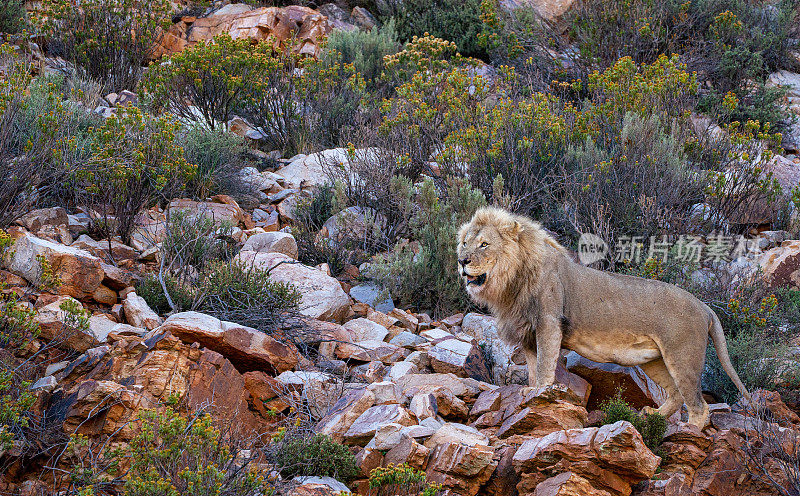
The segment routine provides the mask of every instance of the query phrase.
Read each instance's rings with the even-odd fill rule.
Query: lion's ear
[[[513,221],[505,226],[505,232],[510,235],[515,236],[521,232],[523,228],[521,223],[517,221]]]

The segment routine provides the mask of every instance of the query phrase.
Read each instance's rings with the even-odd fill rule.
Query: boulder
[[[391,423],[396,423],[407,427],[416,423],[411,413],[399,404],[385,404],[371,407],[358,417],[343,436],[345,444],[358,445],[364,445],[374,436],[377,429],[383,425]]]
[[[461,325],[462,331],[476,339],[481,344],[486,347],[487,351],[492,358],[493,365],[492,374],[495,383],[503,384],[509,382],[509,366],[514,363],[512,358],[515,354],[515,348],[504,343],[499,337],[497,333],[496,319],[494,317],[477,313],[469,313],[464,315]]]
[[[52,302],[37,309],[34,321],[39,325],[41,337],[64,347],[78,351],[82,353],[100,344],[100,336],[105,341],[102,330],[93,329],[91,319],[89,328],[85,329],[68,325],[66,321],[67,312],[61,308],[66,303],[70,303],[82,311],[84,307],[76,300],[68,296],[58,296]]]
[[[307,476],[298,476],[291,481],[295,486],[291,491],[292,496],[336,496],[348,494],[352,494],[349,488],[343,483],[331,477]]]
[[[435,372],[442,373],[452,373],[460,377],[469,377],[486,382],[491,382],[491,376],[480,348],[473,342],[468,342],[452,338],[442,340],[435,344],[428,352],[431,361],[431,365]]]
[[[374,405],[375,397],[373,393],[365,388],[350,390],[336,402],[326,415],[319,420],[315,427],[316,432],[330,436],[334,441],[341,442],[353,424],[358,419]]]
[[[109,244],[107,240],[103,240],[97,241],[85,234],[81,234],[70,246],[84,250],[104,260],[109,260]],[[138,253],[135,249],[112,238],[111,245],[111,254],[115,261],[126,260],[132,260],[137,258]]]
[[[518,394],[511,397],[503,415],[503,421],[497,433],[498,438],[504,438],[519,434],[539,436],[562,430],[580,428],[584,427],[588,418],[588,412],[580,404],[580,399],[575,397],[567,388],[559,385],[545,388],[525,388],[520,390]],[[519,403],[515,404],[518,399]]]
[[[26,235],[16,240],[13,249],[13,254],[7,262],[7,269],[14,274],[23,277],[32,284],[41,285],[42,265],[39,260],[43,258],[48,262],[52,269],[54,274],[61,282],[57,289],[58,293],[78,298],[83,298],[91,296],[101,284],[104,278],[104,273],[99,258],[83,250],[55,243],[30,235]]]
[[[128,323],[136,327],[141,327],[151,330],[161,325],[162,320],[148,305],[144,299],[133,291],[129,292],[123,301],[123,307],[125,316]]]
[[[285,187],[302,189],[315,188],[332,181],[329,173],[336,174],[340,172],[352,179],[356,179],[349,166],[351,160],[345,147],[326,150],[308,155],[302,155],[293,160],[287,165],[277,170],[276,174],[284,178],[285,182]],[[355,149],[355,160],[373,159],[379,151],[373,148]]]
[[[398,362],[403,360],[408,356],[410,352],[404,348],[399,347],[392,344],[376,340],[366,340],[353,343],[340,343],[336,348],[336,356],[341,359],[349,360],[368,361],[380,361],[388,364]]]
[[[384,313],[391,312],[395,307],[391,297],[377,286],[370,283],[364,283],[351,287],[349,294],[355,301],[367,304],[375,310]]]
[[[548,478],[547,474],[570,471],[590,481],[591,486],[616,494],[630,494],[632,484],[652,477],[661,460],[645,446],[641,436],[629,422],[621,421],[616,423],[597,427],[559,431],[537,438],[530,439],[524,442],[515,453],[513,459],[513,466],[521,478],[518,488],[520,494],[530,493],[542,482]]]
[[[646,406],[657,407],[666,400],[666,392],[646,375],[639,367],[629,367],[608,363],[597,363],[581,356],[574,352],[569,352],[566,357],[566,366],[569,371],[586,380],[591,386],[591,391],[587,405],[588,410],[596,410],[603,401],[614,396],[619,388],[623,389],[623,397],[634,408],[640,409]]]
[[[483,484],[487,482],[497,466],[494,454],[494,449],[484,445],[472,445],[456,442],[439,443],[432,450],[426,472],[428,481],[441,484],[452,493],[467,496],[474,496],[478,494]]]
[[[244,213],[235,201],[223,196],[226,202],[200,202],[188,199],[176,199],[171,201],[168,207],[169,209],[184,212],[191,219],[196,219],[202,217],[206,217],[212,219],[217,225],[225,222],[235,226],[244,221]]]
[[[68,214],[63,207],[49,207],[51,208],[36,209],[29,212],[18,219],[16,223],[24,226],[30,231],[35,233],[45,225],[52,226],[60,226],[69,224]]]
[[[348,313],[351,301],[336,279],[319,270],[301,264],[287,255],[280,253],[266,253],[240,252],[235,259],[246,264],[251,264],[263,270],[269,271],[269,280],[293,285],[301,293],[301,300],[299,306],[299,311],[302,315],[316,319],[342,322]]]
[[[291,49],[294,53],[310,56],[318,55],[320,48],[320,40],[324,39],[332,27],[325,16],[310,8],[297,5],[282,7],[269,7],[253,8],[245,4],[229,4],[206,17],[185,17],[170,28],[154,54],[154,58],[180,51],[187,47],[202,42],[208,42],[219,34],[226,33],[235,39],[249,39],[255,42],[270,40],[278,50],[287,43],[291,43]]]
[[[365,341],[369,340],[380,341],[384,341],[384,340],[388,334],[388,329],[381,325],[371,320],[364,318],[359,318],[348,321],[342,326],[351,332],[356,342],[357,341]]]
[[[800,289],[800,240],[788,240],[783,242],[780,246],[768,250],[759,257],[758,262],[763,272],[763,276],[766,283],[773,288],[787,287],[791,288]]]
[[[529,8],[534,10],[541,17],[550,22],[559,20],[570,8],[575,0],[501,0],[501,5],[504,9],[512,11],[521,8]]]
[[[475,428],[459,423],[448,422],[441,425],[428,440],[424,443],[427,448],[434,449],[437,445],[450,443],[455,444],[462,444],[468,446],[489,446],[489,439],[483,434]]]
[[[182,312],[170,316],[155,332],[160,333],[169,332],[189,345],[196,342],[223,355],[241,371],[260,370],[272,373],[279,373],[293,369],[299,361],[299,354],[295,347],[288,343],[284,343],[258,330],[218,319],[208,315],[196,312]]]
[[[243,252],[272,253],[282,253],[293,259],[297,259],[298,253],[298,248],[296,240],[291,234],[283,232],[264,232],[250,236],[245,242],[241,250]]]

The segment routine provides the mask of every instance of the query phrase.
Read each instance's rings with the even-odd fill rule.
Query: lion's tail
[[[752,398],[736,372],[731,362],[723,330],[720,322],[715,312],[711,311],[712,321],[709,327],[709,333],[719,359],[723,369],[742,395],[746,398],[748,402],[752,404]]]

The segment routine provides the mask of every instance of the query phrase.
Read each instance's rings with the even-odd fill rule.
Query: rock
[[[96,241],[86,234],[82,234],[71,245],[72,247],[84,250],[104,260],[109,260],[109,245],[107,240]],[[120,242],[112,239],[111,244],[111,253],[115,261],[125,260],[132,260],[137,258],[138,254],[135,249]]]
[[[350,171],[350,159],[346,148],[335,148],[308,155],[302,155],[275,172],[285,180],[285,187],[298,188],[298,189],[315,188],[332,181],[327,172],[333,173],[340,171],[352,179],[356,179]],[[379,151],[374,148],[356,149],[354,159],[359,160],[373,159]]]
[[[136,327],[142,327],[151,330],[161,325],[162,320],[147,304],[145,300],[134,292],[130,292],[125,298],[123,302],[123,307],[126,319],[128,323]]]
[[[404,376],[397,380],[397,384],[403,391],[406,396],[412,396],[420,388],[424,386],[441,386],[447,388],[456,396],[461,398],[470,396],[475,397],[480,393],[480,388],[466,381],[459,378],[453,374],[448,374],[435,373],[431,374],[409,374]]]
[[[356,419],[344,435],[344,440],[345,444],[359,445],[364,445],[374,436],[377,429],[381,426],[390,423],[396,423],[405,426],[413,425],[416,423],[410,413],[399,404],[387,404],[373,406],[367,410]]]
[[[344,494],[351,494],[350,489],[343,483],[331,477],[307,476],[299,476],[292,479],[292,482],[300,486],[295,488],[290,493],[295,496],[320,496],[327,495],[332,496]]]
[[[633,408],[640,409],[646,406],[657,407],[666,400],[666,392],[652,380],[638,367],[626,367],[615,364],[594,362],[581,356],[574,352],[569,352],[566,357],[568,370],[586,380],[591,386],[591,391],[587,405],[588,410],[596,410],[605,399],[613,397],[620,388],[624,389],[623,397]]]
[[[491,382],[491,376],[480,348],[472,342],[467,342],[452,338],[441,340],[428,351],[432,368],[438,373],[452,373],[460,377],[469,377],[486,382]]]
[[[332,27],[325,16],[315,10],[297,5],[282,7],[269,7],[253,8],[245,4],[230,4],[205,17],[182,20],[171,27],[152,57],[158,58],[165,54],[175,53],[195,44],[209,41],[219,34],[226,33],[235,39],[245,38],[254,41],[270,40],[278,50],[287,43],[291,43],[291,49],[294,53],[309,56],[318,56],[320,48],[320,40],[324,39]]]
[[[377,428],[375,435],[371,443],[377,450],[389,450],[399,445],[404,437],[410,437],[408,434],[403,432],[404,426],[397,423],[388,423]]]
[[[64,208],[60,207],[49,207],[51,208],[36,209],[29,212],[18,219],[16,223],[24,226],[30,231],[35,233],[46,225],[55,227],[69,224],[68,214]]]
[[[489,446],[489,439],[475,428],[463,424],[448,422],[445,423],[424,443],[426,447],[432,449],[441,444],[453,443],[454,444],[462,444],[468,446]]]
[[[580,400],[571,395],[570,391],[561,385],[544,388],[527,388],[520,391],[521,402],[506,409],[503,421],[497,433],[498,438],[504,438],[517,434],[540,436],[557,431],[584,427],[588,418],[588,412],[580,404]]]
[[[705,460],[712,441],[710,437],[705,435],[695,426],[681,422],[669,424],[662,443],[660,447],[664,457],[661,466],[663,470],[671,472],[680,472],[692,477],[696,468]]]
[[[570,8],[575,0],[501,0],[501,6],[507,10],[512,11],[521,8],[532,8],[538,15],[551,22],[560,19]]]
[[[83,250],[58,244],[30,235],[26,235],[16,240],[13,249],[13,254],[8,261],[7,269],[14,274],[22,277],[33,284],[41,285],[42,266],[37,257],[46,259],[52,268],[54,274],[60,280],[61,284],[57,289],[58,293],[78,298],[84,298],[92,295],[102,283],[104,275],[100,259]]]
[[[58,296],[52,302],[38,309],[33,321],[39,325],[41,337],[51,342],[80,352],[84,352],[99,345],[100,341],[91,328],[85,330],[67,325],[66,320],[67,312],[61,308],[69,302],[78,309],[83,310],[83,306],[76,300],[68,296]]]
[[[365,318],[358,318],[349,321],[344,324],[343,327],[351,332],[356,342],[372,340],[382,342],[388,334],[388,330],[383,326]]]
[[[423,343],[427,342],[424,338],[416,334],[406,331],[402,331],[393,337],[388,343],[395,345],[409,348],[413,348]]]
[[[366,340],[353,343],[340,343],[336,349],[336,356],[341,359],[347,359],[363,361],[380,361],[386,363],[392,363],[401,361],[409,354],[408,350],[396,346],[382,341],[372,340]]]
[[[591,486],[614,493],[629,494],[631,484],[652,477],[661,460],[646,448],[640,435],[632,425],[624,420],[616,423],[602,426],[553,432],[547,436],[526,440],[514,454],[513,461],[514,468],[521,477],[518,487],[520,494],[532,492],[534,488],[547,477],[542,473],[565,472],[570,471],[590,481]]]
[[[239,261],[269,271],[269,280],[291,284],[300,292],[301,296],[299,311],[302,315],[316,319],[336,321],[341,322],[347,316],[351,301],[337,280],[318,270],[304,265],[281,253],[265,253],[243,252],[234,258]]]
[[[419,470],[423,470],[426,468],[430,453],[430,450],[410,437],[403,437],[398,445],[387,452],[384,457],[384,464],[388,464],[399,465],[405,463]]]
[[[366,30],[370,30],[377,27],[378,23],[374,16],[366,9],[360,6],[357,6],[352,9],[351,13],[351,17],[357,26],[362,29]]]
[[[486,347],[487,351],[492,358],[493,366],[492,374],[495,383],[502,384],[509,382],[509,366],[513,364],[514,347],[508,345],[501,340],[497,334],[496,319],[491,316],[475,313],[469,313],[464,316],[461,325],[463,332],[473,337],[481,344]]]
[[[385,228],[387,223],[387,219],[371,209],[354,206],[340,211],[328,219],[324,224],[321,231],[329,239],[336,244],[345,242],[348,240],[372,239],[380,236]]]
[[[480,445],[471,445],[455,442],[437,444],[432,451],[426,472],[428,481],[438,483],[451,490],[454,495],[476,496],[485,482],[489,480],[497,465],[492,447]]]
[[[405,311],[399,308],[394,308],[388,315],[398,320],[401,326],[413,332],[417,332],[419,325],[419,319],[412,314]]]
[[[379,312],[386,313],[392,311],[395,307],[391,297],[374,284],[368,283],[362,283],[351,288],[349,294],[357,302],[365,303]]]
[[[171,211],[173,210],[184,212],[188,215],[189,219],[197,219],[201,217],[205,217],[213,220],[216,224],[220,224],[224,222],[236,226],[244,220],[244,213],[235,201],[229,198],[228,202],[199,202],[188,199],[175,199],[170,202],[168,207]]]
[[[415,374],[419,371],[417,366],[411,362],[403,361],[404,362],[399,362],[392,365],[386,377],[387,380],[396,381],[405,376],[411,374]]]
[[[291,234],[282,232],[264,232],[249,237],[244,244],[241,250],[242,252],[271,253],[282,253],[293,259],[297,259],[298,253],[298,249],[296,240]]]
[[[358,419],[374,405],[375,398],[374,394],[365,388],[350,391],[340,398],[326,415],[316,424],[315,429],[318,432],[330,436],[334,441],[341,442],[344,438],[345,433],[349,431],[354,422]]]
[[[104,272],[104,278],[102,284],[115,291],[119,291],[134,285],[134,274],[130,271],[110,264],[102,263],[101,266]]]
[[[787,406],[783,401],[779,393],[772,391],[768,391],[760,389],[750,392],[754,405],[747,404],[746,400],[743,399],[744,407],[740,409],[747,415],[757,415],[765,408],[770,412],[772,421],[776,422],[783,426],[800,426],[800,416]]]
[[[299,361],[298,352],[293,345],[284,343],[260,331],[233,323],[220,320],[208,315],[196,312],[182,312],[170,316],[155,332],[160,333],[169,332],[188,344],[195,342],[219,353],[229,360],[241,371],[260,370],[272,373],[279,373],[293,369]]]
[[[372,392],[375,397],[375,404],[379,405],[384,404],[400,404],[402,397],[402,393],[399,388],[395,383],[388,381],[382,381],[380,382],[374,382],[367,386],[367,389]]]
[[[54,390],[57,386],[57,381],[55,377],[51,376],[47,376],[39,379],[30,386],[30,391],[43,391],[50,392]]]
[[[763,276],[766,283],[773,288],[787,287],[800,289],[800,241],[796,240],[786,240],[779,247],[773,248],[767,251],[760,256],[758,262],[763,272]]]

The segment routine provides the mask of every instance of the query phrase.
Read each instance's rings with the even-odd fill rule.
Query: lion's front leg
[[[542,387],[550,386],[555,383],[555,373],[561,347],[562,335],[559,318],[549,316],[541,319],[536,331],[536,343],[537,347],[536,354],[536,387]]]

